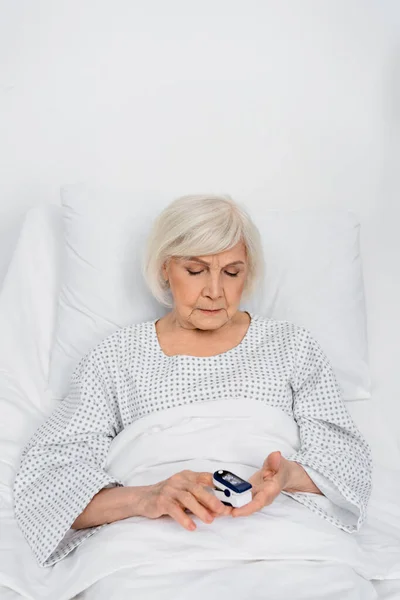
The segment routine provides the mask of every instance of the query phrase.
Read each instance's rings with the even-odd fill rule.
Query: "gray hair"
[[[169,307],[173,305],[169,288],[162,275],[162,265],[173,257],[200,256],[214,254],[228,250],[241,241],[245,244],[248,264],[248,272],[243,293],[244,300],[249,297],[257,284],[263,282],[264,270],[264,261],[260,232],[243,206],[233,201],[231,197],[226,195],[187,195],[174,200],[161,212],[155,220],[147,240],[142,267],[144,278],[154,297],[162,304]]]

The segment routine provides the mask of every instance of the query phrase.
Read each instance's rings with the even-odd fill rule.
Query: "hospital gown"
[[[73,375],[69,394],[35,433],[24,449],[14,485],[15,513],[18,524],[41,566],[53,565],[106,524],[74,531],[71,526],[97,492],[106,487],[125,485],[104,468],[109,448],[113,438],[134,421],[148,414],[184,404],[234,397],[250,398],[278,408],[295,420],[299,428],[300,444],[298,451],[286,458],[301,464],[324,495],[299,492],[283,492],[336,526],[350,533],[358,530],[364,521],[371,490],[372,461],[370,447],[355,425],[342,399],[341,392],[329,361],[309,331],[288,321],[273,320],[250,313],[251,319],[249,328],[239,345],[224,353],[207,357],[182,355],[166,356],[159,343],[155,326],[156,319],[118,329],[82,358]]]

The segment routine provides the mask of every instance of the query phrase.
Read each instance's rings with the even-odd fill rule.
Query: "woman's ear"
[[[164,282],[168,287],[169,285],[169,279],[167,270],[166,265],[166,263],[165,262],[162,266],[162,276],[164,280]]]

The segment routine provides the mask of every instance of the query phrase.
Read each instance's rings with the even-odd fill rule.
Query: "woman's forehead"
[[[224,251],[210,255],[192,255],[176,257],[180,262],[187,261],[199,262],[203,264],[209,265],[213,263],[222,263],[226,266],[236,264],[246,264],[246,254],[244,242],[239,242],[236,246]]]

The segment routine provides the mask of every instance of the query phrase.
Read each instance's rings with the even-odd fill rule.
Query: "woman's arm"
[[[59,403],[55,410],[36,432],[24,449],[14,484],[15,515],[18,524],[41,566],[49,566],[60,560],[98,529],[94,528],[78,531],[72,530],[71,526],[98,492],[108,486],[124,486],[121,482],[104,468],[112,439],[120,432],[121,422],[112,376],[101,354],[93,351],[80,362],[74,374],[69,395]],[[114,360],[117,346],[115,335],[107,340],[107,350]],[[108,498],[112,490],[106,490]],[[112,513],[106,510],[107,517]],[[85,517],[80,521],[85,524]],[[100,500],[106,497],[103,493]]]
[[[141,495],[147,486],[129,486],[123,487],[104,488],[97,493],[82,512],[71,525],[71,529],[83,529],[98,526],[131,517],[140,515],[139,502],[141,499]]]
[[[334,504],[333,509],[328,511],[325,499],[320,495],[309,495],[299,491],[283,491],[347,532],[357,531],[365,520],[367,507],[372,487],[372,459],[370,447],[353,421],[342,398],[342,394],[329,361],[318,344],[306,329],[298,328],[296,342],[296,361],[292,380],[293,394],[293,415],[299,427],[301,444],[299,450],[286,458],[299,464],[311,478],[322,494]]]

